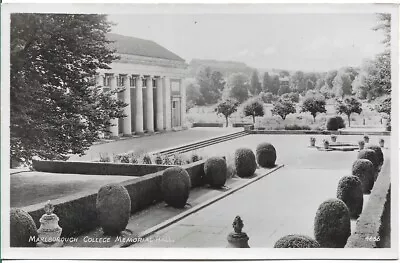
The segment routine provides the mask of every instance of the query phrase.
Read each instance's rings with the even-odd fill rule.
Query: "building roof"
[[[125,36],[117,34],[112,33],[108,33],[107,38],[111,41],[115,41],[109,45],[116,49],[117,53],[133,55],[149,57],[166,59],[178,61],[185,61],[182,58],[165,48],[154,42],[154,41],[142,39],[134,37]]]

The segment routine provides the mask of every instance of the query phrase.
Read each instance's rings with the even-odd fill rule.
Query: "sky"
[[[371,29],[377,24],[376,14],[334,14],[172,14],[128,14],[109,15],[109,19],[117,24],[111,29],[114,33],[146,39],[154,41],[185,59],[188,64],[192,58],[238,61],[259,69],[278,69],[312,71],[326,71],[347,66],[360,66],[364,59],[368,59],[383,51],[384,47],[381,43],[384,37],[382,33]]]

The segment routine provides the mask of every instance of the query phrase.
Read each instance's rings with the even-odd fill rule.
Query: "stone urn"
[[[311,147],[315,147],[316,138],[314,137],[310,137],[310,145]]]
[[[325,140],[323,141],[324,149],[329,149],[329,141],[328,140]]]
[[[40,224],[40,228],[38,230],[38,237],[39,241],[38,246],[47,247],[58,246],[62,246],[63,243],[60,238],[62,232],[62,228],[58,224],[59,219],[57,215],[53,213],[54,209],[54,205],[51,204],[50,199],[44,207],[45,213],[39,220]]]
[[[363,150],[365,145],[365,144],[364,140],[361,140],[358,142],[359,150]]]
[[[384,148],[384,143],[385,143],[384,139],[381,138],[379,141],[379,144],[381,148]]]
[[[246,233],[242,232],[242,229],[244,225],[242,220],[241,220],[240,216],[236,216],[232,225],[234,230],[234,231],[229,234],[227,238],[228,242],[227,248],[249,248],[249,246],[248,242],[249,238]]]
[[[370,140],[368,135],[365,135],[363,138],[365,143],[367,143],[365,144],[369,143],[369,139]]]
[[[337,138],[337,136],[335,135],[331,135],[331,138],[332,142],[336,142]]]

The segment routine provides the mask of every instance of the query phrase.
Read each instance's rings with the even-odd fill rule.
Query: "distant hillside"
[[[189,64],[188,70],[190,75],[190,76],[194,77],[199,69],[200,68],[204,66],[205,67],[210,67],[213,71],[217,71],[221,72],[224,76],[225,77],[227,77],[233,73],[244,73],[250,75],[251,73],[254,69],[250,67],[249,67],[244,63],[242,62],[228,61],[206,60],[200,59],[193,59]]]

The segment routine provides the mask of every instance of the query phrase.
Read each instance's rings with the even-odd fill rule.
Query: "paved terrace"
[[[314,148],[308,148],[310,136],[302,135],[251,135],[205,148],[205,152],[217,155],[232,152],[235,148],[247,146],[254,149],[259,142],[266,141],[272,142],[276,146],[278,156],[277,163],[285,163],[284,167],[273,173],[227,197],[195,213],[172,225],[153,234],[150,238],[160,240],[156,242],[135,244],[130,248],[143,247],[226,247],[227,243],[226,237],[232,230],[232,223],[235,216],[240,215],[245,225],[243,231],[250,236],[249,245],[253,247],[273,247],[274,243],[281,237],[288,234],[304,234],[313,237],[313,226],[315,214],[319,205],[327,199],[336,197],[336,190],[339,179],[343,176],[351,174],[351,167],[359,151],[349,152],[321,152]],[[356,142],[363,136],[339,136],[337,141]],[[380,137],[371,136],[371,143],[377,143]],[[329,136],[316,136],[318,143]],[[387,159],[389,155],[389,150],[385,148],[384,153]],[[390,146],[390,138],[385,136],[386,144]],[[369,196],[364,194],[364,208]],[[352,220],[352,231],[354,231],[355,221]]]

